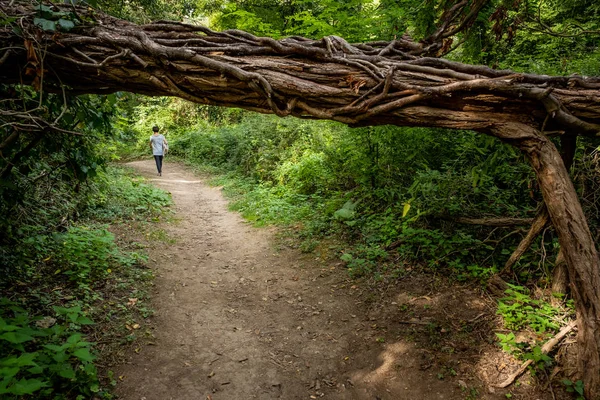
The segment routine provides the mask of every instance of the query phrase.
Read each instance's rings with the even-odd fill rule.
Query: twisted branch
[[[92,16],[87,9],[77,8],[78,14],[101,21],[93,26],[76,28],[73,32],[58,34],[43,33],[33,24],[31,7],[23,3],[10,5],[6,0],[0,0],[8,15],[27,15],[20,20],[24,35],[39,38],[39,48],[47,48],[44,62],[53,70],[44,74],[45,90],[59,91],[62,83],[74,93],[106,93],[128,91],[152,95],[175,95],[198,103],[239,107],[282,116],[293,115],[305,118],[327,118],[353,125],[370,125],[390,123],[408,126],[438,126],[485,131],[492,123],[518,122],[548,132],[573,131],[592,136],[600,135],[600,80],[596,78],[558,77],[517,73],[416,55],[420,45],[404,38],[390,42],[351,44],[336,36],[316,40],[294,37],[278,40],[260,37],[237,30],[215,32],[206,27],[166,21],[139,26],[97,13]],[[20,38],[8,26],[0,29],[0,48],[11,48],[11,53],[4,53],[0,81],[11,83],[21,82],[27,55]],[[470,23],[470,15],[486,2],[477,0],[468,13],[464,1],[448,11],[447,22],[436,34],[447,38],[455,30]],[[25,83],[33,82],[35,76],[25,76]]]

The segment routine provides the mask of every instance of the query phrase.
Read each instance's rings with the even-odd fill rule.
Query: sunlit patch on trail
[[[153,178],[147,180],[154,181],[166,181],[174,183],[197,184],[195,183],[200,184],[203,182],[199,180],[192,181],[184,180],[174,180],[166,178]]]
[[[379,358],[383,363],[377,368],[370,372],[361,371],[357,372],[353,378],[357,382],[381,383],[384,382],[389,378],[391,374],[395,373],[395,367],[402,358],[405,357],[409,349],[406,343],[400,342],[385,345],[385,350],[380,354]]]

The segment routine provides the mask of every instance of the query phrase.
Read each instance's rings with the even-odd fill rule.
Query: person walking
[[[158,172],[158,176],[162,176],[162,163],[166,147],[167,149],[168,144],[165,137],[161,134],[159,134],[159,129],[156,125],[152,127],[153,134],[150,138],[149,144],[154,156]]]

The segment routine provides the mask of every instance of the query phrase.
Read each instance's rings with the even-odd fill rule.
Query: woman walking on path
[[[150,138],[150,146],[153,152],[158,172],[158,176],[162,176],[162,163],[164,154],[168,144],[164,136],[158,133],[160,129],[156,125],[152,127],[153,134]]]

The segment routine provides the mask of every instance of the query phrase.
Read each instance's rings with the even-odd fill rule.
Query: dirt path
[[[157,186],[172,192],[178,223],[162,226],[177,243],[150,250],[152,267],[157,273],[155,298],[155,345],[142,347],[117,373],[124,378],[117,387],[118,397],[126,400],[249,399],[431,399],[504,398],[500,393],[490,394],[474,373],[483,355],[463,343],[479,343],[477,337],[459,341],[462,326],[473,327],[486,318],[486,306],[477,294],[461,288],[437,291],[435,279],[421,276],[396,285],[389,292],[381,293],[349,281],[339,264],[327,265],[314,257],[289,249],[276,250],[269,230],[253,228],[234,213],[229,212],[219,189],[209,187],[183,166],[167,162],[163,176],[157,178],[152,160],[129,163]],[[436,352],[419,345],[424,339],[428,344],[437,339]]]

